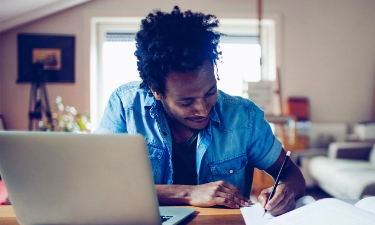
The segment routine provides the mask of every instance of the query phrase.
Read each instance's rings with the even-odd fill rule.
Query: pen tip
[[[264,212],[263,216],[264,218],[264,216],[266,212]]]

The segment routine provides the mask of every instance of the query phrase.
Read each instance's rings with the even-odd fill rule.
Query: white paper
[[[326,198],[312,203],[289,212],[280,216],[276,217],[270,221],[267,225],[295,225],[299,224],[308,225],[335,225],[333,224],[346,225],[360,224],[363,225],[374,225],[375,218],[375,214],[369,212],[357,207],[339,200],[332,198]]]
[[[359,224],[364,225],[375,225],[375,197],[368,197],[359,201],[354,205],[345,202],[334,198],[328,198],[317,201],[310,196],[306,196],[297,200],[296,203],[297,209],[279,216],[275,217],[267,213],[263,218],[264,208],[258,203],[253,204],[250,206],[241,208],[241,211],[246,224],[249,225],[293,225],[301,224],[308,225],[332,225],[336,224],[345,225]]]
[[[260,203],[254,203],[247,207],[244,207],[240,208],[242,214],[244,218],[246,224],[248,225],[252,224],[257,225],[263,225],[267,224],[270,220],[274,218],[273,216],[268,213],[265,214],[263,218],[264,210],[264,208],[262,207]]]
[[[375,214],[375,196],[373,197],[368,197],[361,200],[356,203],[355,206],[363,209],[366,210]],[[375,222],[374,223],[375,225]]]
[[[296,208],[299,208],[308,204],[312,203],[316,201],[312,196],[306,196],[302,197],[297,200],[296,201]]]
[[[250,207],[245,207],[241,208],[241,212],[245,221],[246,225],[253,225],[251,224],[258,225],[262,225],[266,224],[271,221],[275,217],[268,213],[266,213],[263,218],[264,210],[264,208],[259,204],[261,203],[256,203],[249,206]],[[296,202],[296,207],[298,208],[316,201],[313,197],[309,196],[303,196],[305,197],[299,198]]]

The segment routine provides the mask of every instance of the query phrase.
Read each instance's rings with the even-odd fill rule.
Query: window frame
[[[101,98],[103,91],[103,89],[100,82],[103,76],[103,69],[101,61],[102,56],[101,45],[105,40],[107,32],[119,32],[134,33],[138,31],[140,27],[141,21],[144,18],[138,17],[100,17],[96,18],[94,17],[91,21],[91,34],[90,57],[90,120],[92,128],[92,131],[95,131],[98,126],[99,128],[100,121],[103,115],[105,107],[101,103]]]
[[[262,58],[263,68],[262,72],[261,79],[265,81],[275,81],[277,76],[276,77],[277,68],[281,65],[277,65],[278,60],[277,59],[278,47],[277,43],[277,39],[280,35],[278,33],[279,21],[279,17],[276,15],[267,15],[261,22],[262,26],[260,43],[262,48]],[[258,25],[259,24],[257,19],[252,19],[224,18],[220,20],[220,25],[218,29],[219,32],[229,35],[252,36],[259,34]]]

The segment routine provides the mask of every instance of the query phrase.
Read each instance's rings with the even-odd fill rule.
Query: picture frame
[[[7,129],[4,116],[2,115],[0,115],[0,131],[4,131],[7,130]]]
[[[61,35],[39,34],[18,34],[18,74],[17,83],[34,82],[36,80],[46,82],[58,82],[74,83],[75,79],[75,36],[71,35]],[[42,73],[35,70],[35,64],[42,64]]]

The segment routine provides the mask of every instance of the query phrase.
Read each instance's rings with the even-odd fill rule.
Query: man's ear
[[[149,88],[157,101],[158,99],[160,101],[162,99],[162,95],[157,92],[151,87],[149,85]]]

